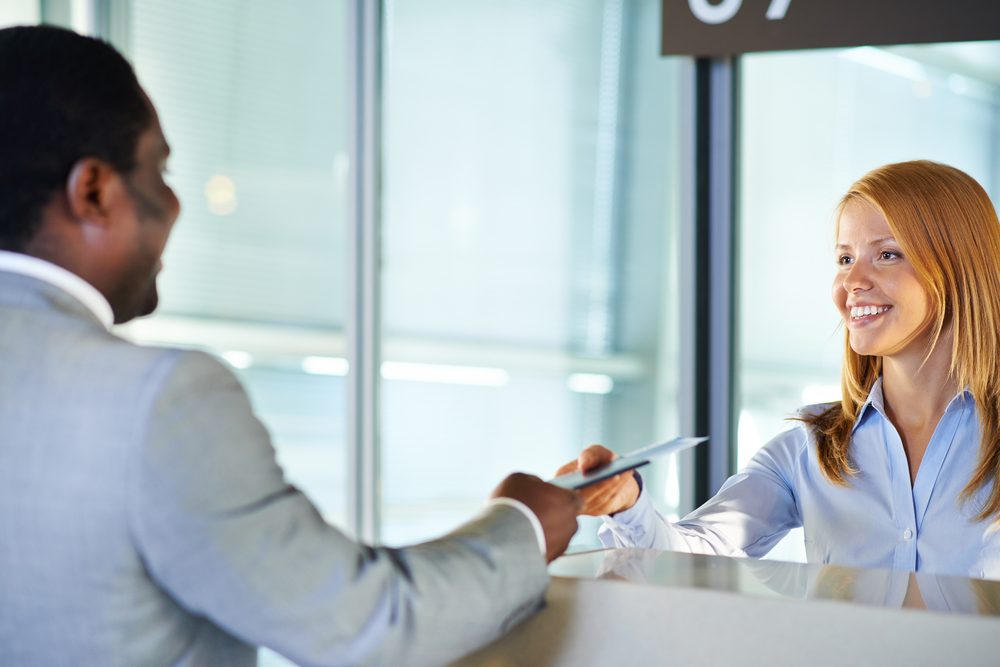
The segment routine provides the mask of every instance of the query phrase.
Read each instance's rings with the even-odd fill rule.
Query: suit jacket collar
[[[105,323],[89,308],[69,293],[41,279],[17,273],[0,270],[0,309],[7,307],[28,310],[43,310],[59,312],[88,322],[98,328],[107,330]]]
[[[4,285],[17,283],[20,290],[37,291],[38,282],[53,289],[41,290],[50,293],[54,290],[69,298],[75,304],[81,306],[99,323],[108,330],[113,323],[113,314],[110,306],[105,298],[98,290],[78,276],[54,264],[28,255],[0,250],[0,274]],[[69,305],[65,299],[55,298],[51,303],[65,307]],[[28,281],[8,281],[7,277],[25,277]],[[32,299],[26,294],[27,302]],[[16,299],[16,295],[7,295],[12,297]],[[6,293],[9,288],[3,289]]]

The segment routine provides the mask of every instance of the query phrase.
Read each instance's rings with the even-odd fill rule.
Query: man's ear
[[[117,171],[105,161],[92,157],[87,157],[79,160],[73,165],[66,183],[66,193],[68,205],[71,214],[76,220],[94,225],[105,226],[110,223],[110,213],[121,190],[121,180]]]

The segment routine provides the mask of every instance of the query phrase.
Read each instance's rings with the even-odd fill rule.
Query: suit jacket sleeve
[[[188,611],[208,618],[245,642],[265,645],[304,665],[367,664],[443,664],[493,639],[538,608],[548,581],[529,520],[513,508],[496,505],[444,538],[403,549],[375,548],[358,544],[327,523],[302,493],[285,481],[266,430],[254,416],[244,391],[232,374],[206,354],[175,351],[163,357],[151,374],[136,422],[141,444],[130,464],[130,522],[133,536],[151,577]]]

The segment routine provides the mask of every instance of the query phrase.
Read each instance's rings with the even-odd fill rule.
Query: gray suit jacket
[[[548,580],[530,522],[514,508],[497,506],[442,539],[404,549],[372,548],[358,544],[324,522],[305,496],[284,480],[267,433],[255,416],[238,381],[208,354],[133,345],[107,332],[85,307],[63,291],[30,277],[0,272],[0,665],[247,665],[256,662],[256,644],[268,646],[304,665],[429,665],[446,663],[495,637],[538,608]]]

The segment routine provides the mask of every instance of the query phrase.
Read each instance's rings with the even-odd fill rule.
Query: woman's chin
[[[882,356],[883,351],[881,347],[876,345],[869,341],[856,341],[852,339],[850,342],[850,346],[853,352],[862,356]]]

